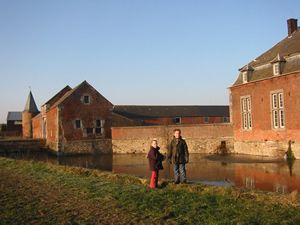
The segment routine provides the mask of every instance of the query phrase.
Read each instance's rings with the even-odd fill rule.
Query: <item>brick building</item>
[[[22,134],[22,112],[8,112],[7,119],[7,125],[6,130],[9,132],[16,132],[18,134]]]
[[[178,125],[197,124],[220,123],[225,123],[229,122],[229,106],[134,106],[130,105],[124,106],[119,105],[114,107],[114,113],[130,119],[134,121],[134,124],[142,126],[155,125]]]
[[[112,139],[111,130],[112,127],[157,125],[179,125],[209,123],[223,123],[229,122],[229,106],[115,106],[106,99],[91,86],[88,82],[84,81],[73,89],[67,86],[60,91],[44,104],[40,113],[32,119],[32,137],[46,139],[47,146],[57,154],[87,154],[99,152],[108,152],[112,151],[111,143]]]
[[[68,86],[63,89],[52,98],[48,102],[42,106],[42,112],[32,120],[33,126],[33,138],[45,138],[47,141],[47,146],[56,153],[68,155],[77,154],[88,154],[92,153],[110,151],[111,147],[111,130],[113,105],[89,84],[88,82],[84,81],[76,87],[72,89]]]
[[[300,120],[297,118],[300,113],[300,30],[297,26],[297,19],[290,19],[287,21],[288,27],[288,35],[282,40],[267,51],[240,69],[240,72],[234,84],[229,88],[230,94],[230,113],[233,124],[235,141],[234,146],[235,152],[250,154],[276,156],[283,157],[288,148],[290,143],[296,158],[300,158]]]

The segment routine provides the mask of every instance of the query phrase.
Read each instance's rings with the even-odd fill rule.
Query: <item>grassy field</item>
[[[146,178],[82,168],[52,165],[38,162],[17,161],[12,159],[0,158],[0,224],[300,224],[300,198],[297,192],[286,195],[281,195],[274,193],[269,193],[248,191],[231,187],[219,187],[200,184],[184,184],[176,185],[168,180],[160,180],[160,189],[149,189],[150,178]]]

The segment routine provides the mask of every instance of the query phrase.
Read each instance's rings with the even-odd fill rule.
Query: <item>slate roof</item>
[[[300,71],[300,27],[298,27],[296,31],[290,36],[286,37],[271,48],[255,59],[240,69],[241,73],[240,71],[238,78],[232,86],[235,86],[243,84],[242,79],[242,72],[250,68],[250,76],[248,78],[248,83],[256,81],[270,78],[274,77],[273,73],[272,62],[277,61],[285,61],[281,75],[289,74],[296,71]]]
[[[161,117],[159,118],[166,117],[229,117],[229,106],[152,106],[130,105],[115,105],[113,111],[113,112],[122,116],[129,118],[156,118]]]
[[[44,104],[50,104],[54,101],[55,101],[56,98],[60,99],[64,94],[62,93],[65,93],[73,89],[68,85],[66,86],[55,95],[49,100]]]
[[[24,112],[33,112],[31,113],[39,112],[39,111],[34,100],[33,96],[31,91],[30,90],[28,97],[25,107],[23,111]]]
[[[58,106],[59,105],[73,93],[82,85],[85,83],[86,83],[88,82],[84,81],[77,86],[69,91],[64,95],[56,102],[54,102],[56,103],[52,105],[49,110],[50,110]]]
[[[8,112],[7,119],[7,121],[22,121],[22,112]]]

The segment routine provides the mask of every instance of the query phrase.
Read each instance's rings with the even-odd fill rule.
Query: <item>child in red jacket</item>
[[[165,158],[165,156],[160,153],[159,150],[160,149],[157,145],[157,141],[155,140],[154,139],[151,143],[149,152],[148,153],[148,157],[150,169],[152,171],[152,175],[150,183],[150,187],[153,188],[157,188],[158,184],[158,180],[159,170],[161,170],[163,169],[162,162]]]

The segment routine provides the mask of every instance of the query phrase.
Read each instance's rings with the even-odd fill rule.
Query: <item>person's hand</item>
[[[189,161],[189,157],[186,157],[186,163],[190,162]]]
[[[171,165],[171,158],[168,158],[168,161]]]

